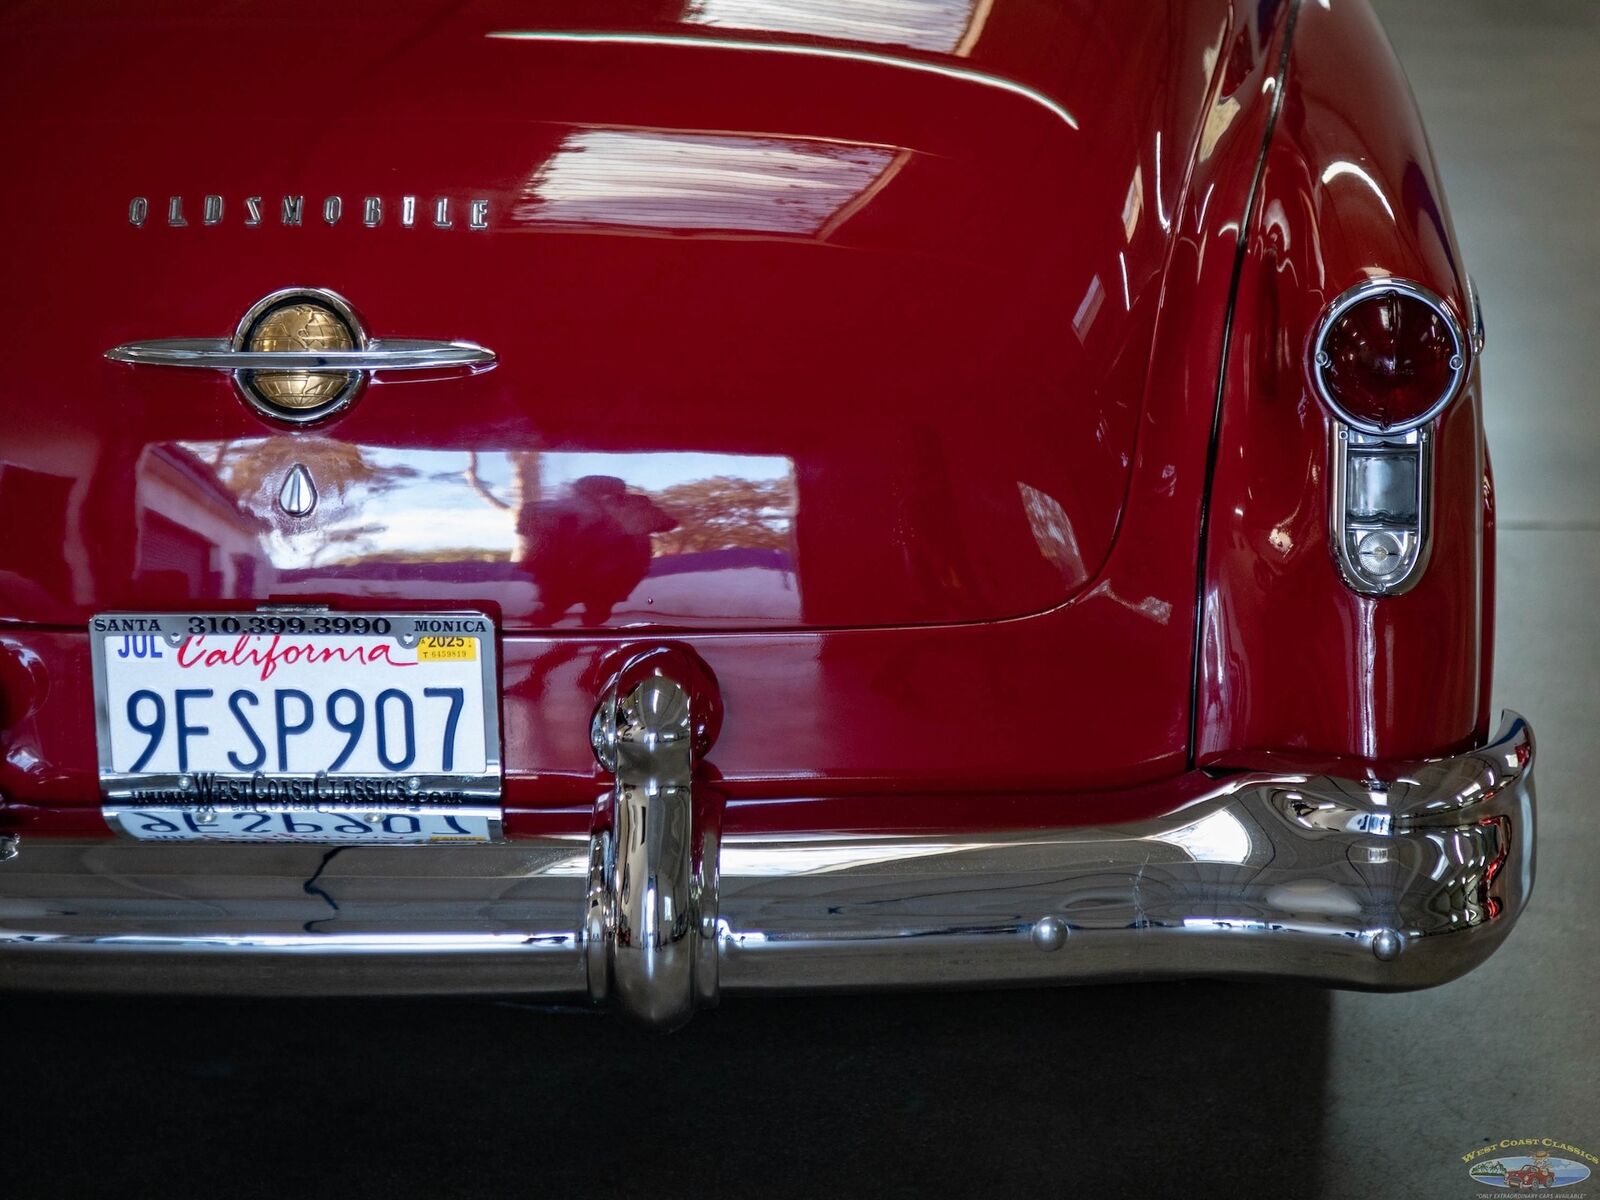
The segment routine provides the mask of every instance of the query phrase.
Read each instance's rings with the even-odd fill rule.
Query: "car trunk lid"
[[[0,618],[73,625],[93,612],[287,602],[489,607],[508,629],[853,627],[995,621],[1061,606],[1088,587],[1110,550],[1129,481],[1168,229],[1153,218],[1163,171],[1181,175],[1194,106],[1156,157],[1099,117],[1117,80],[1160,78],[1164,18],[1067,9],[1044,23],[1055,51],[1077,66],[1038,87],[1047,48],[1014,46],[1006,60],[959,48],[965,25],[902,34],[910,47],[868,47],[768,29],[766,43],[721,27],[518,31],[511,10],[442,8],[428,20],[287,19],[175,6],[164,15],[74,23],[69,12],[14,16],[4,103],[39,114],[0,133],[14,182],[0,198],[5,226],[33,231],[14,247],[0,325],[10,372],[0,506],[27,516],[0,561]],[[375,377],[347,414],[304,430],[268,422],[241,403],[229,375],[107,362],[110,346],[160,337],[225,337],[253,302],[291,284],[325,287],[348,299],[373,337],[470,338],[498,354],[492,372]],[[312,512],[282,501],[291,475],[314,486]]]

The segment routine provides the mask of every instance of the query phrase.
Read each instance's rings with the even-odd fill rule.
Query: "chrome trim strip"
[[[1468,299],[1470,308],[1469,323],[1471,345],[1474,357],[1481,355],[1486,343],[1486,333],[1480,293],[1473,278],[1469,275],[1466,279]]]
[[[1320,399],[1340,421],[1359,431],[1385,437],[1396,436],[1426,425],[1441,413],[1461,390],[1470,366],[1471,352],[1458,319],[1448,304],[1437,294],[1415,282],[1395,276],[1380,276],[1365,280],[1342,293],[1328,305],[1317,324],[1311,351],[1311,376]],[[1390,292],[1399,293],[1420,301],[1434,310],[1448,328],[1453,347],[1451,382],[1442,396],[1429,408],[1415,419],[1389,427],[1377,426],[1354,418],[1334,399],[1323,376],[1325,355],[1324,344],[1333,323],[1351,307],[1371,297]]]
[[[727,49],[860,62],[931,74],[1006,91],[1039,104],[1075,131],[1079,128],[1076,118],[1060,104],[1039,90],[1013,80],[969,68],[904,56],[826,45],[775,42],[753,38],[711,37],[692,35],[614,32],[501,30],[489,32],[484,36],[496,40],[615,44],[643,46],[680,46],[705,49]]]
[[[781,833],[724,837],[718,856],[722,882],[712,944],[723,993],[1084,982],[1185,977],[1287,978],[1394,991],[1447,982],[1482,962],[1509,932],[1531,892],[1534,867],[1534,738],[1525,720],[1509,713],[1489,744],[1385,782],[1256,772],[1218,780],[1208,794],[1158,819],[1112,827],[918,834]],[[589,995],[583,923],[590,868],[589,840],[577,835],[478,847],[376,847],[218,846],[32,838],[0,871],[0,986],[13,989],[188,994],[512,994],[575,998]]]
[[[302,351],[250,352],[235,349],[228,339],[155,339],[119,345],[105,352],[107,360],[134,364],[230,371],[245,370],[296,370],[319,369],[362,370],[418,370],[453,367],[488,367],[497,361],[496,353],[472,342],[411,339],[371,340],[363,350],[306,352]]]

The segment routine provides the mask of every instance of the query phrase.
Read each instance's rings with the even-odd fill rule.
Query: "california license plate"
[[[478,613],[357,613],[285,608],[242,613],[104,614],[90,621],[103,811],[110,826],[124,835],[147,840],[366,842],[478,842],[499,840],[501,773],[494,629],[490,618]]]

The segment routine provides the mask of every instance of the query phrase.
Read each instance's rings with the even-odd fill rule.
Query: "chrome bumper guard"
[[[723,993],[1045,984],[1186,977],[1278,978],[1388,991],[1440,984],[1480,964],[1506,935],[1529,895],[1533,874],[1533,738],[1527,722],[1510,712],[1488,745],[1387,782],[1254,773],[1221,778],[1204,796],[1157,820],[1112,827],[902,835],[836,833],[719,836],[717,812],[694,793],[686,693],[658,671],[628,694],[610,693],[595,720],[596,752],[619,781],[598,810],[593,835],[470,847],[185,845],[26,839],[0,867],[0,988],[70,991],[267,994],[501,994],[606,1001],[643,1022],[670,1028]]]

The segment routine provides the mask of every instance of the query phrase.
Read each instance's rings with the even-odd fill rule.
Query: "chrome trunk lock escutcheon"
[[[278,506],[288,516],[299,519],[309,516],[315,509],[318,499],[318,492],[309,470],[302,463],[294,463],[290,469],[278,494]]]
[[[631,658],[608,687],[594,714],[590,736],[597,761],[615,777],[611,791],[598,799],[590,842],[589,878],[583,936],[589,995],[597,1003],[608,1002],[641,1023],[666,1030],[684,1024],[697,1008],[715,1005],[718,994],[717,908],[720,805],[707,796],[697,796],[693,776],[696,753],[708,748],[714,734],[716,695],[708,673],[688,651],[664,647]]]

